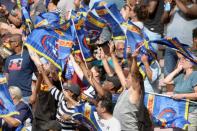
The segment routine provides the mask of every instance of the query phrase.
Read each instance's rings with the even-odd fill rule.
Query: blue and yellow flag
[[[104,27],[106,27],[106,23],[100,18],[96,16],[91,12],[88,12],[88,13],[85,19],[85,28],[86,36],[90,39],[91,43],[94,42],[96,42],[100,36],[101,33]]]
[[[78,46],[82,55],[84,58],[84,60],[88,61],[92,61],[93,59],[92,55],[88,46],[88,41],[86,40],[88,40],[86,36],[85,35],[84,24],[84,20],[83,16],[81,16],[74,19],[74,20],[76,36],[76,43],[78,43]]]
[[[125,22],[122,16],[114,3],[105,4],[101,4],[101,5],[100,7],[100,2],[99,4],[95,4],[98,6],[94,6],[94,7],[96,11],[99,16],[100,17],[104,19],[110,27],[112,31],[113,37],[115,39],[119,39],[123,40],[125,39],[125,35],[124,31],[121,26],[121,23]]]
[[[25,45],[28,47],[29,47],[39,54],[39,55],[43,56],[51,62],[62,71],[63,67],[64,69],[65,60],[70,54],[73,43],[70,39],[69,41],[69,36],[67,39],[67,36],[61,36],[59,32],[49,29],[41,28],[37,28],[39,29],[34,29],[30,35],[27,38]]]
[[[188,102],[181,100],[178,101],[173,99],[169,97],[163,96],[154,95],[146,93],[144,99],[144,103],[148,110],[150,114],[155,125],[162,127],[168,128],[172,128],[177,127],[177,128],[186,129],[186,127],[190,124],[187,120],[188,116],[188,112],[189,102]]]
[[[162,38],[164,39],[149,41],[149,43],[153,44],[151,43],[156,44],[154,43],[167,46],[179,52],[194,63],[197,64],[197,59],[195,55],[188,49],[190,47],[187,45],[182,43],[176,38]]]
[[[149,40],[147,36],[143,30],[138,27],[133,23],[130,21],[129,20],[128,24],[122,26],[126,26],[127,30],[126,34],[127,38],[127,40],[128,44],[127,44],[131,49],[131,53],[133,53],[138,47],[143,46],[140,48],[140,52],[137,58],[138,64],[140,68],[140,71],[143,77],[144,79],[145,77],[145,68],[142,62],[141,63],[141,58],[144,54],[148,56],[148,60],[150,64],[151,63],[155,60],[155,57],[157,54],[155,50],[149,42],[148,42]]]
[[[1,73],[0,76],[0,118],[2,118],[8,116],[17,115],[20,113],[16,111],[15,106],[13,103],[13,102],[8,90],[8,86],[5,76],[4,77]]]
[[[59,14],[60,13],[50,12],[45,12],[47,13],[42,13],[37,16],[36,17],[35,23],[34,27],[37,28],[42,27],[51,29],[55,29],[60,27],[61,22],[61,18]]]
[[[26,36],[28,31],[29,34],[30,33],[32,28],[33,28],[33,24],[31,19],[30,16],[30,9],[29,0],[17,0],[17,5],[20,10],[21,8],[22,20],[22,24],[23,32]],[[28,29],[29,31],[26,30]]]
[[[89,131],[102,131],[100,127],[99,126],[98,122],[97,121],[97,117],[96,119],[97,114],[95,114],[96,112],[96,107],[92,105],[91,105],[88,103],[84,103],[80,104],[81,105],[75,107],[75,112],[78,112],[76,113],[72,116],[75,120],[79,120],[85,127],[89,129]]]

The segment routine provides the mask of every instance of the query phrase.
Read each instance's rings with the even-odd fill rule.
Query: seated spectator
[[[111,112],[112,106],[112,100],[109,98],[104,97],[102,98],[98,101],[97,108],[96,107],[97,111],[97,112],[100,118],[98,122],[100,126],[103,131],[120,131],[121,129],[120,123],[116,118],[112,116]]]
[[[28,105],[22,101],[22,93],[20,89],[20,88],[14,86],[10,86],[12,87],[9,87],[9,90],[10,94],[15,106],[16,106],[16,111],[20,112],[19,113],[19,115],[16,115],[5,117],[2,119],[6,122],[3,125],[3,131],[15,131],[16,129],[21,130],[22,130],[23,126],[24,126],[25,122],[28,118],[32,119],[32,113],[30,108],[29,105]]]
[[[194,71],[193,69],[194,65],[191,61],[180,54],[178,54],[179,59],[180,57],[177,68],[172,72],[164,79],[164,83],[169,84],[174,84],[174,89],[173,93],[167,93],[169,94],[175,99],[182,99],[197,100],[197,71]],[[189,115],[188,120],[190,121],[191,125],[188,129],[189,131],[193,131],[197,130],[197,105],[191,103],[189,107]]]

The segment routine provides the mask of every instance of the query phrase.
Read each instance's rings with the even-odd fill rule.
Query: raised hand
[[[110,53],[114,53],[115,51],[115,45],[113,41],[110,41],[108,45],[110,49]]]
[[[143,63],[147,63],[148,61],[148,56],[144,54],[143,56],[142,54],[141,60]]]

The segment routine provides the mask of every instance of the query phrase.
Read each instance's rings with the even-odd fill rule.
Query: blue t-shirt
[[[24,49],[23,54],[21,58],[21,54],[17,55],[16,54],[11,56],[6,59],[5,66],[4,68],[5,72],[9,74],[8,81],[8,85],[11,86],[15,86],[19,87],[22,91],[23,95],[23,97],[30,96],[32,93],[31,89],[32,77],[33,72],[35,72],[37,68],[36,67],[34,63],[31,59],[29,54],[27,50],[25,50]]]
[[[6,123],[3,125],[3,131],[14,131],[19,127],[23,127],[21,126],[22,125],[24,125],[24,123],[28,118],[32,119],[32,113],[30,108],[29,105],[26,104],[22,101],[20,101],[16,106],[16,111],[20,112],[19,113],[19,115],[13,115],[12,117],[16,119],[21,122],[21,125],[20,125],[17,127],[12,127]]]

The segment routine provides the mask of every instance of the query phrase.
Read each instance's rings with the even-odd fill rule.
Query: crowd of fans
[[[75,107],[81,103],[85,102],[96,106],[97,113],[99,117],[99,122],[103,131],[118,131],[122,130],[133,131],[145,131],[158,130],[152,123],[147,110],[144,105],[144,92],[163,94],[164,93],[175,99],[187,99],[197,101],[197,73],[195,70],[196,63],[191,61],[178,52],[168,47],[159,46],[154,44],[154,48],[157,52],[157,56],[153,55],[155,61],[150,63],[148,60],[148,56],[144,54],[141,58],[141,60],[145,68],[145,79],[140,73],[136,58],[139,54],[139,48],[135,50],[132,54],[130,53],[131,47],[126,48],[128,56],[126,62],[124,59],[124,40],[111,40],[111,33],[108,27],[104,28],[98,41],[93,44],[96,48],[91,48],[95,59],[93,62],[85,62],[77,55],[71,54],[68,59],[73,66],[74,72],[71,81],[62,77],[61,82],[58,76],[58,71],[52,63],[43,57],[38,58],[37,54],[23,45],[25,39],[21,27],[22,23],[21,12],[17,5],[15,0],[1,0],[0,11],[0,52],[0,63],[1,71],[7,78],[10,93],[17,110],[20,114],[3,118],[3,123],[1,124],[3,131],[13,131],[23,124],[25,128],[34,131],[83,130],[87,130],[79,121],[75,121],[72,117],[75,112]],[[177,37],[181,43],[187,44],[192,52],[196,55],[197,47],[197,6],[196,1],[188,0],[127,0],[120,11],[125,21],[131,20],[136,26],[145,31],[150,40],[154,40],[166,37]],[[66,5],[66,0],[50,0],[46,8],[44,0],[30,0],[31,6],[30,11],[30,15],[33,22],[35,21],[35,17],[41,13],[46,11],[59,13],[65,20],[69,17],[69,11]],[[187,130],[190,131],[197,131],[197,104],[190,104],[188,120],[191,122]],[[74,0],[73,4],[76,11],[79,9],[80,3],[84,2],[89,7],[95,0]]]

